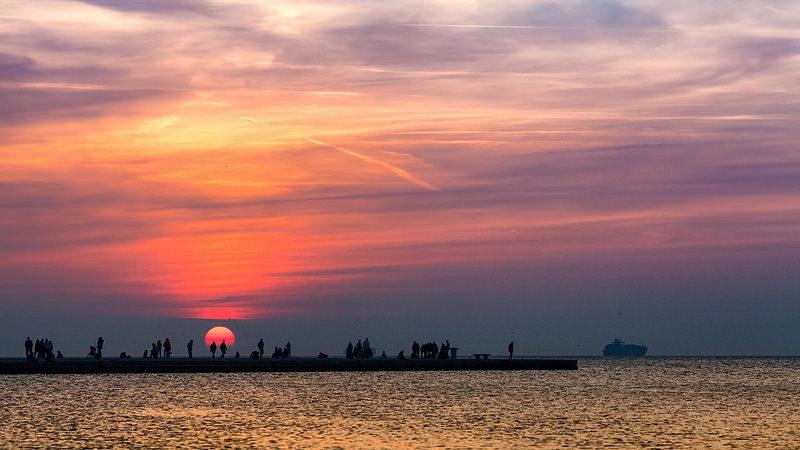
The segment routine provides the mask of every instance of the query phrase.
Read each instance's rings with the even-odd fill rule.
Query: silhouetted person
[[[346,350],[346,359],[353,359],[354,357],[354,348],[352,342],[349,342],[347,347]]]
[[[237,350],[234,356],[235,359],[239,359],[240,357],[240,352],[238,351]]]
[[[170,338],[166,338],[163,345],[164,345],[164,357],[166,358],[170,358],[171,356],[171,343],[169,339]]]
[[[25,348],[25,350],[26,358],[30,359],[33,355],[33,347],[34,343],[28,336],[24,344]]]
[[[287,342],[284,351],[284,357],[289,358],[291,357],[291,346],[290,342]]]
[[[260,339],[257,345],[258,348],[259,358],[263,358],[264,350],[264,344],[263,339],[264,338]]]
[[[34,352],[35,358],[39,358],[42,351],[41,348],[41,342],[38,338],[35,342],[34,347]]]
[[[187,343],[187,348],[188,358],[190,358],[191,359],[193,355],[193,339]]]
[[[212,342],[212,344],[210,345],[210,349],[213,359],[215,356],[215,355],[217,348],[216,342]]]
[[[401,360],[405,360],[406,358],[404,352],[404,350],[402,350],[398,353],[397,358],[397,359]]]
[[[57,352],[56,359],[63,359],[64,357],[64,356],[60,350],[58,351]]]
[[[420,354],[420,346],[418,342],[414,341],[412,345],[412,350],[411,359],[415,359],[419,358]]]
[[[54,347],[52,341],[48,340],[50,339],[45,339],[44,347],[45,351],[45,356],[47,361],[51,361],[54,359],[54,355],[53,351]]]
[[[513,359],[514,346],[514,342],[513,341],[508,344],[509,359]]]
[[[159,338],[156,343],[157,356],[155,357],[160,358],[162,357],[162,351],[163,345],[161,340]]]
[[[364,358],[371,358],[372,354],[372,351],[368,338],[365,338],[364,341],[363,346]]]
[[[382,359],[387,359],[388,357],[385,351],[386,350],[382,351],[382,353],[380,357]]]
[[[219,347],[221,354],[221,358],[224,358],[227,351],[227,346],[225,340],[223,340]]]
[[[96,359],[97,354],[96,347],[94,346],[90,346],[90,349],[88,354],[87,357],[91,359]]]
[[[147,359],[148,357],[148,351],[145,349],[142,356],[143,359]]]
[[[101,335],[101,337],[98,337],[97,344],[97,359],[101,359],[102,357],[102,352],[103,348],[104,340]]]
[[[151,347],[150,358],[152,359],[156,359],[158,355],[158,347],[156,343],[152,343]]]
[[[362,358],[363,356],[363,347],[360,339],[359,339],[354,349],[354,357],[357,358]]]

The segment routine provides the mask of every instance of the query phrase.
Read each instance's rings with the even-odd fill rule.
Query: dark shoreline
[[[268,359],[257,360],[228,358],[224,359],[196,358],[145,359],[141,358],[122,359],[110,358],[99,361],[81,358],[68,358],[49,362],[43,361],[31,362],[21,359],[0,359],[0,374],[102,374],[125,373],[230,373],[253,372],[353,372],[376,371],[424,371],[469,370],[578,370],[577,359],[490,359],[486,360],[466,359],[448,360],[430,359],[401,360],[393,359],[363,359],[351,360],[335,358],[322,359],[312,358]]]

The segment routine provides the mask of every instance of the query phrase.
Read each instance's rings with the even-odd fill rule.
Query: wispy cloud
[[[405,170],[383,161],[367,155],[342,147],[333,145],[309,138],[304,138],[309,142],[326,147],[331,148],[366,162],[380,166],[385,168],[399,177],[415,185],[431,191],[439,191],[440,189],[434,185],[416,177]]]

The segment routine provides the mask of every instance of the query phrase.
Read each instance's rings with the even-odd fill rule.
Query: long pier
[[[133,358],[126,359],[106,358],[99,360],[85,358],[67,358],[50,361],[29,361],[9,358],[0,360],[0,374],[106,374],[129,373],[230,373],[253,372],[355,372],[378,371],[419,371],[512,370],[578,370],[577,360],[571,359],[415,359],[398,360],[394,359],[355,359],[329,358],[325,359],[307,358],[274,359],[198,358],[194,359],[182,358],[155,359]]]

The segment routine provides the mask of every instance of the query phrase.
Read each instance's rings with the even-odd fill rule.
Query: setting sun
[[[228,347],[234,346],[235,340],[235,336],[233,332],[228,328],[223,326],[217,326],[208,330],[205,336],[205,345],[210,346],[212,342],[216,342],[218,346],[224,341]]]

